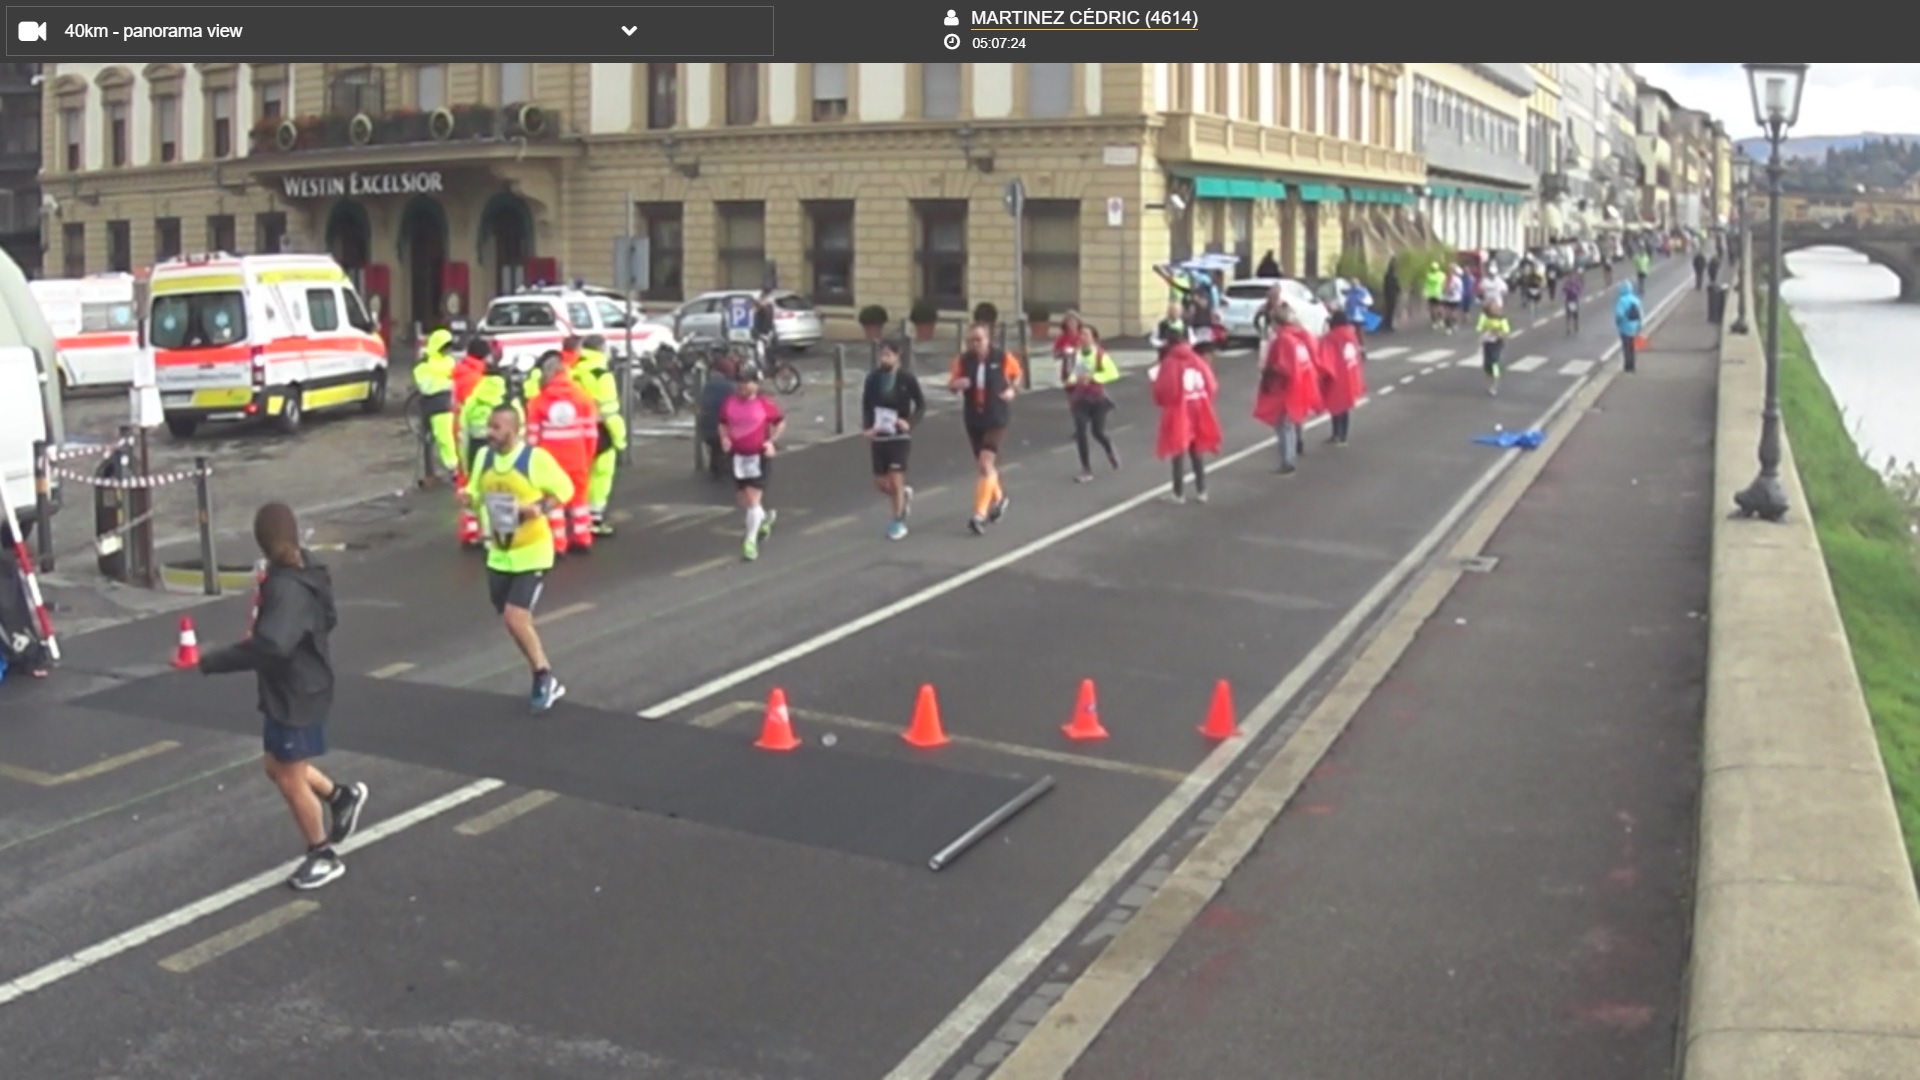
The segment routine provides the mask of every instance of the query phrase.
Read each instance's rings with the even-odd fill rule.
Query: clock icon
[[[961,37],[956,33],[949,33],[944,36],[943,41],[945,48],[951,51],[959,49],[961,45]]]

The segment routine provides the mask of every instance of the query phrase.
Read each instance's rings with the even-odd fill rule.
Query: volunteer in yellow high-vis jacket
[[[628,431],[622,412],[618,381],[611,369],[606,350],[606,339],[599,335],[591,335],[584,339],[577,358],[570,368],[571,377],[593,399],[600,418],[601,439],[590,475],[588,498],[595,536],[611,536],[614,530],[606,515],[614,482],[618,455],[628,447]]]
[[[414,367],[412,375],[415,386],[422,399],[422,410],[437,460],[449,476],[459,473],[459,447],[455,437],[455,420],[452,403],[453,380],[456,361],[451,348],[454,339],[449,331],[443,328],[432,331],[425,342],[421,357]]]
[[[490,598],[508,633],[525,656],[534,677],[530,701],[535,710],[545,711],[565,694],[565,688],[554,675],[534,625],[534,614],[547,574],[554,566],[555,554],[549,516],[553,508],[565,506],[573,496],[574,484],[549,452],[524,442],[521,411],[511,404],[495,405],[488,418],[487,443],[472,464],[467,494],[480,519],[486,544]]]

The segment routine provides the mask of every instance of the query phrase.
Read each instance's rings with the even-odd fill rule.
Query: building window
[[[1298,116],[1299,130],[1306,132],[1317,132],[1319,128],[1319,85],[1320,87],[1318,64],[1298,64],[1299,76],[1299,109]]]
[[[1235,66],[1238,73],[1238,97],[1235,111],[1237,118],[1250,122],[1258,122],[1260,97],[1259,93],[1258,78],[1260,67],[1258,63],[1242,63]]]
[[[1070,63],[1032,63],[1027,65],[1026,108],[1027,115],[1032,118],[1061,118],[1071,115],[1073,103],[1073,82],[1075,65]]]
[[[285,249],[286,243],[287,222],[285,213],[275,211],[258,213],[255,217],[256,251],[262,253],[280,253]]]
[[[1365,121],[1367,113],[1366,104],[1367,100],[1366,85],[1361,77],[1354,75],[1348,81],[1348,138],[1355,142],[1364,142],[1366,138]]]
[[[1325,87],[1324,91],[1326,114],[1324,133],[1330,136],[1338,137],[1341,129],[1340,123],[1341,113],[1341,76],[1338,64],[1326,64],[1324,68]]]
[[[849,65],[845,63],[818,63],[811,65],[812,79],[812,97],[811,116],[815,122],[843,120],[849,114]]]
[[[676,125],[678,117],[677,99],[680,66],[673,63],[651,63],[646,65],[647,127],[652,130],[670,129]]]
[[[533,99],[532,84],[532,65],[527,63],[502,63],[495,65],[499,100],[502,105],[528,103]]]
[[[680,203],[653,203],[639,205],[639,215],[645,225],[645,233],[649,241],[649,288],[642,294],[647,300],[676,301],[683,299],[684,238],[683,227],[683,209]]]
[[[1174,63],[1169,66],[1170,96],[1171,111],[1181,113],[1192,113],[1193,97],[1194,65],[1189,63]]]
[[[916,259],[919,265],[919,297],[930,301],[941,310],[967,310],[966,285],[968,210],[965,200],[919,200],[914,203],[917,226]]]
[[[256,103],[259,119],[263,121],[273,121],[285,118],[287,114],[286,101],[287,84],[282,81],[264,81],[256,85]]]
[[[426,112],[445,107],[448,97],[448,70],[445,64],[423,64],[413,68],[413,106],[420,111]]]
[[[181,125],[179,97],[168,95],[153,99],[156,148],[156,158],[159,163],[171,163],[179,160],[179,144]]]
[[[921,65],[921,111],[923,119],[938,120],[959,119],[962,111],[962,65],[957,63],[927,63]]]
[[[109,271],[115,273],[130,273],[132,268],[132,250],[130,222],[123,220],[114,220],[107,223],[107,254]]]
[[[731,63],[724,65],[725,93],[725,123],[730,126],[746,126],[755,124],[759,121],[760,65],[745,63]]]
[[[384,84],[378,70],[368,67],[359,67],[338,72],[333,77],[329,90],[330,104],[329,113],[342,118],[361,113],[374,117],[384,114]]]
[[[123,102],[117,102],[106,105],[108,148],[108,165],[115,168],[125,167],[129,162],[129,105]]]
[[[214,215],[207,218],[207,249],[211,252],[234,252],[237,248],[235,218],[231,215]]]
[[[1024,229],[1024,292],[1028,303],[1043,308],[1051,317],[1079,306],[1080,227],[1081,203],[1077,200],[1035,200],[1026,203]]]
[[[180,218],[158,218],[155,223],[155,251],[154,260],[158,262],[179,257],[183,253],[181,223]]]
[[[86,276],[85,226],[81,223],[73,223],[69,222],[62,225],[62,255],[63,275],[68,278],[78,278]]]
[[[229,87],[211,90],[207,96],[210,128],[211,156],[217,159],[225,159],[233,154],[233,115],[234,97],[233,92]]]
[[[60,109],[60,133],[63,144],[63,168],[69,172],[77,172],[83,169],[84,128],[85,116],[83,109],[75,105]]]
[[[852,305],[853,298],[854,233],[855,205],[853,201],[816,201],[804,205],[809,234],[807,251],[808,277],[812,299],[819,304]]]
[[[758,289],[764,286],[766,275],[765,221],[765,203],[753,202],[725,202],[716,204],[719,230],[719,283],[721,288],[740,289]]]
[[[1229,113],[1230,73],[1231,65],[1224,63],[1213,63],[1205,66],[1206,78],[1205,112],[1223,116]]]
[[[1273,120],[1274,126],[1285,128],[1294,127],[1294,90],[1295,64],[1280,63],[1274,65],[1273,82],[1274,115]]]

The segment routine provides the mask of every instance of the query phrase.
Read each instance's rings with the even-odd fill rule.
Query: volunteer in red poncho
[[[1313,335],[1300,325],[1297,314],[1283,304],[1277,311],[1278,324],[1264,356],[1258,393],[1253,414],[1256,419],[1275,428],[1278,438],[1281,474],[1295,473],[1303,445],[1303,432],[1306,421],[1323,408],[1320,390],[1320,368],[1317,343]]]
[[[1208,361],[1183,341],[1165,345],[1153,374],[1153,400],[1160,410],[1156,455],[1171,462],[1172,489],[1169,498],[1172,502],[1185,503],[1185,468],[1191,464],[1196,500],[1207,502],[1205,456],[1218,453],[1222,443],[1222,433],[1213,404],[1219,387]]]
[[[1344,312],[1336,311],[1330,317],[1328,330],[1319,343],[1319,354],[1323,403],[1331,418],[1330,444],[1346,445],[1349,437],[1351,412],[1365,391],[1364,354],[1358,331]]]

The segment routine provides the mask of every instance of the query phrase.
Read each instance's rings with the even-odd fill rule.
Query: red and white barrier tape
[[[47,468],[49,475],[71,482],[95,487],[124,490],[135,489],[150,489],[193,480],[202,475],[198,469],[192,469],[129,477],[111,478],[67,470],[50,463]],[[213,470],[209,467],[206,474],[210,476]]]
[[[13,553],[28,600],[34,611],[39,633],[52,660],[60,660],[60,653],[49,611],[42,596],[35,571],[35,565],[26,545],[23,531],[19,524],[19,517],[11,503],[6,497],[4,484],[0,484],[0,512],[4,512],[4,522],[13,541]]]

